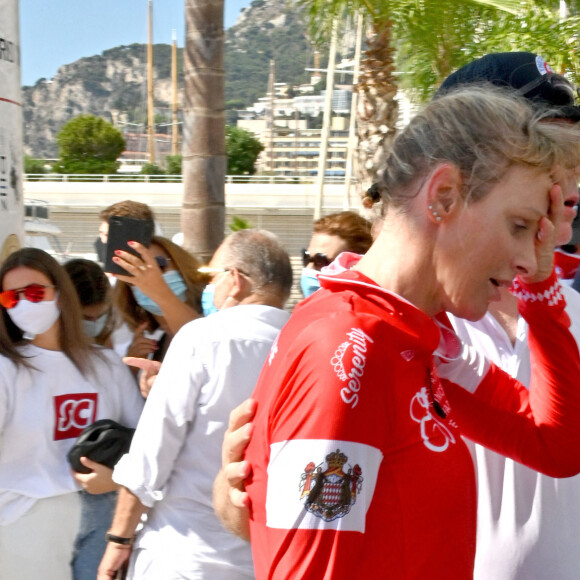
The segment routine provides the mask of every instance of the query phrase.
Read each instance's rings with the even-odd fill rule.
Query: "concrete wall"
[[[62,205],[84,207],[105,207],[120,200],[131,199],[141,201],[155,207],[181,207],[183,194],[183,183],[157,182],[94,182],[84,181],[76,182],[44,181],[24,181],[24,198],[38,199],[48,202],[51,206]],[[225,183],[226,205],[230,207],[312,209],[314,205],[316,187],[314,183],[291,184],[249,183]],[[326,214],[342,210],[344,205],[344,184],[326,184],[323,204]],[[358,200],[354,199],[350,202],[358,208]]]

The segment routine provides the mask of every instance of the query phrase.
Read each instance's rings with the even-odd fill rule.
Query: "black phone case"
[[[147,247],[149,247],[153,233],[153,223],[148,220],[143,220],[121,216],[111,216],[109,219],[109,229],[104,270],[109,273],[125,275],[132,275],[112,261],[115,250],[122,250],[138,256],[139,254],[126,244],[130,241],[136,241]]]

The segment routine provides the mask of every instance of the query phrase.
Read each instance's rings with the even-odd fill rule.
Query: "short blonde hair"
[[[566,167],[574,167],[580,164],[580,130],[575,124],[547,122],[553,112],[549,110],[538,112],[523,98],[509,91],[486,84],[460,89],[429,103],[396,138],[386,161],[386,166],[378,189],[386,206],[404,208],[419,190],[422,182],[441,163],[450,163],[458,168],[464,180],[464,195],[467,202],[475,201],[485,196],[504,176],[511,167],[518,165],[534,167],[550,173],[558,163]]]

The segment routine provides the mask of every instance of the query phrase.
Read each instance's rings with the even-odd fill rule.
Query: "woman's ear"
[[[429,177],[427,183],[428,218],[435,223],[441,223],[447,219],[462,202],[462,190],[463,180],[459,170],[455,165],[445,163],[438,166]]]

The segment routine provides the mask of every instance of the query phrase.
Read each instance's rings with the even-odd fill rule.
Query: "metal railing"
[[[25,174],[24,181],[35,181],[65,183],[70,182],[99,182],[103,183],[114,182],[136,182],[147,183],[151,182],[155,183],[164,182],[182,182],[182,175],[151,175],[133,174],[129,173],[125,174],[66,174],[48,173],[46,174]]]
[[[108,175],[96,174],[64,174],[49,173],[45,174],[25,174],[24,179],[28,181],[58,182],[62,183],[71,182],[130,182],[153,183],[179,183],[183,181],[181,175],[153,175],[131,174],[112,174]],[[239,183],[248,184],[313,184],[316,180],[316,176],[292,175],[288,176],[276,175],[227,175],[225,182],[231,184]],[[342,184],[345,180],[344,176],[325,176],[325,183],[332,184]]]

